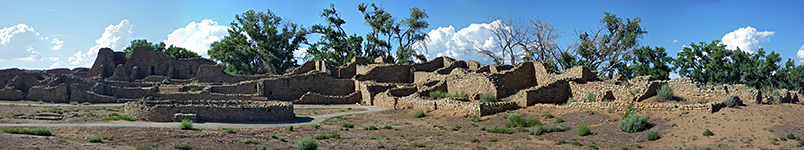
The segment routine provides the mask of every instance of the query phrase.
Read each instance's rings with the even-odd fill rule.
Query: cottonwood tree
[[[230,24],[229,35],[225,36],[222,40],[212,43],[209,51],[210,57],[214,60],[220,62],[227,73],[242,74],[261,74],[265,73],[280,74],[284,74],[286,70],[296,65],[293,54],[305,40],[306,31],[298,25],[294,23],[283,21],[282,18],[276,15],[269,10],[265,12],[257,12],[253,10],[249,10],[239,15],[235,15],[235,20]]]
[[[365,56],[361,50],[362,48],[361,42],[364,40],[355,34],[349,36],[341,26],[346,23],[340,16],[332,3],[329,9],[324,9],[320,16],[325,18],[328,24],[324,25],[319,24],[311,27],[310,33],[322,34],[322,36],[319,41],[311,45],[307,50],[308,54],[307,56],[314,60],[324,60],[333,65],[342,65],[350,62],[353,57],[358,56]]]
[[[605,11],[605,17],[600,21],[606,25],[600,30],[589,32],[575,32],[580,40],[577,51],[580,57],[579,61],[581,65],[588,67],[596,72],[600,75],[606,75],[611,79],[616,72],[625,70],[625,61],[629,61],[632,50],[638,46],[638,42],[642,35],[648,33],[640,25],[641,19],[637,17],[632,19],[624,19]]]
[[[662,80],[669,80],[669,73],[673,70],[668,64],[672,63],[674,59],[667,55],[665,48],[659,47],[652,48],[648,46],[643,46],[633,50],[633,59],[628,62],[631,65],[626,65],[626,69],[620,73],[629,79],[635,76],[639,76],[648,75],[654,78]]]
[[[130,57],[131,53],[135,47],[141,46],[145,46],[150,50],[156,52],[162,53],[166,55],[171,56],[178,58],[197,58],[201,56],[196,53],[185,48],[171,45],[167,46],[164,42],[161,42],[156,44],[149,42],[145,39],[136,39],[131,41],[129,47],[124,48],[124,52],[127,58]]]
[[[536,17],[519,20],[515,20],[509,17],[507,18],[498,18],[492,19],[499,24],[494,24],[486,29],[492,33],[492,37],[495,41],[495,45],[498,50],[483,48],[482,44],[473,41],[473,50],[479,53],[490,57],[498,64],[502,64],[507,59],[513,66],[518,60],[527,61],[541,61],[551,65],[556,62],[560,54],[560,50],[557,44],[556,40],[559,36],[558,32],[552,22],[543,20]]]
[[[673,64],[675,69],[678,69],[679,76],[689,77],[700,83],[709,84],[743,84],[760,89],[765,88],[772,88],[784,86],[783,82],[791,82],[796,83],[796,73],[791,64],[786,64],[783,69],[777,64],[781,61],[780,54],[773,52],[766,55],[764,49],[760,49],[754,54],[742,51],[738,48],[735,50],[728,50],[724,44],[717,40],[715,40],[709,43],[699,42],[699,44],[691,43],[690,47],[684,47],[677,57]],[[794,76],[786,81],[778,75],[785,75]]]
[[[429,22],[425,21],[428,17],[425,10],[416,7],[410,8],[410,12],[409,16],[398,21],[395,20],[391,14],[387,12],[382,8],[372,3],[371,5],[363,3],[358,6],[358,10],[362,12],[367,25],[372,28],[371,32],[367,34],[367,42],[364,51],[374,54],[384,54],[384,61],[392,63],[412,63],[415,61],[426,61],[426,57],[417,50],[412,47],[417,43],[424,45],[428,36],[423,30],[429,26]],[[368,55],[371,56],[378,56],[376,55]],[[393,53],[394,47],[396,47]]]

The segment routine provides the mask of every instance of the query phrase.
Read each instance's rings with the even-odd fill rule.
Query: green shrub
[[[132,117],[124,115],[121,115],[117,113],[113,113],[103,118],[103,120],[123,120],[130,121],[134,121],[136,120]]]
[[[270,137],[275,139],[279,137],[277,137],[277,132],[275,131],[273,131],[270,135]]]
[[[90,138],[89,137],[88,142],[95,143],[101,143],[102,141],[101,137],[92,137],[94,138]]]
[[[318,146],[318,143],[311,138],[309,137],[305,137],[299,141],[297,145],[299,150],[316,150]]]
[[[328,135],[317,135],[312,138],[319,140],[324,139],[336,138],[340,138],[340,135],[338,134],[332,134]]]
[[[261,142],[259,140],[252,138],[248,139],[246,139],[242,141],[241,142],[241,143],[250,144],[261,144]]]
[[[265,144],[261,144],[256,148],[259,150],[266,150],[267,149]]]
[[[542,129],[546,132],[556,132],[565,131],[569,129],[565,124],[561,123],[560,123],[556,125],[555,124],[553,125],[549,125],[543,128],[545,129]]]
[[[540,135],[542,134],[544,129],[543,130],[543,126],[539,125],[531,127],[530,131],[529,129],[529,134],[532,135]]]
[[[487,129],[487,132],[494,133],[512,134],[514,133],[514,131],[508,128],[501,128],[495,127],[491,129]]]
[[[190,120],[184,119],[186,120],[182,120],[182,121],[179,127],[181,128],[179,129],[188,130],[192,130],[193,128],[193,122],[194,121]]]
[[[617,127],[623,131],[631,133],[640,131],[644,130],[647,126],[647,117],[635,114],[628,114],[624,119],[620,121]]]
[[[593,92],[588,92],[586,97],[584,98],[584,102],[595,102],[596,100],[597,94]]]
[[[480,142],[479,141],[479,139],[471,139],[471,142],[474,143]]]
[[[287,127],[288,131],[293,131],[293,128],[295,128],[291,125]]]
[[[571,97],[569,99],[568,97],[566,104],[568,104],[572,103],[577,102],[577,100]]]
[[[499,140],[496,138],[492,138],[488,141],[492,142],[496,142]]]
[[[794,137],[796,136],[791,133],[787,134],[789,135],[786,135],[787,138],[793,140],[798,138]]]
[[[656,101],[660,102],[664,102],[670,100],[672,100],[674,95],[673,90],[669,85],[662,85],[661,88],[657,90],[657,96]]]
[[[350,123],[342,123],[342,127],[347,128],[353,128],[355,125],[356,124]]]
[[[233,129],[231,128],[217,128],[220,130],[226,131],[228,133],[235,133]]]
[[[425,147],[425,144],[421,143],[413,143],[412,146],[417,147]]]
[[[732,96],[727,96],[723,102],[727,107],[732,107],[732,108],[737,106],[740,103]]]
[[[420,110],[415,110],[413,113],[412,117],[415,118],[420,118],[425,116],[425,115],[424,111]]]
[[[367,126],[369,127],[364,127],[364,130],[377,130],[379,129],[375,126]]]
[[[657,131],[652,131],[648,134],[647,139],[651,141],[655,141],[655,140],[659,139],[659,136]]]
[[[565,121],[561,118],[557,118],[555,122],[558,123],[562,123]]]
[[[711,130],[707,129],[703,132],[704,137],[705,136],[713,136],[714,134]]]
[[[392,126],[387,125],[382,128],[384,129],[392,129]]]
[[[590,129],[586,126],[588,125],[582,124],[581,125],[580,124],[576,130],[576,134],[579,136],[584,136],[589,135],[591,134]]]
[[[587,147],[591,147],[590,148],[595,150],[600,149],[594,145],[590,145]]]
[[[582,146],[582,144],[581,143],[577,141],[574,141],[570,144],[577,146]]]
[[[483,102],[496,102],[497,100],[496,101],[496,96],[493,94],[489,93],[485,93],[480,95],[480,101]]]
[[[16,113],[12,115],[15,117],[17,117],[25,115],[24,113]]]
[[[190,145],[188,144],[186,144],[174,143],[173,146],[175,149],[191,149]]]
[[[471,121],[475,122],[479,122],[480,120],[480,116],[478,115],[474,115],[473,114],[472,119]]]
[[[319,125],[313,125],[312,127],[315,129],[320,129],[321,126]]]
[[[505,123],[506,127],[530,127],[543,124],[539,121],[539,120],[538,116],[535,115],[531,117],[531,118],[527,120],[523,119],[521,115],[517,114],[508,114],[506,118],[508,119],[508,122]]]
[[[16,129],[13,128],[9,129],[3,129],[4,132],[12,134],[21,134],[36,135],[45,136],[49,136],[53,135],[51,131],[47,129],[43,128],[33,129]]]

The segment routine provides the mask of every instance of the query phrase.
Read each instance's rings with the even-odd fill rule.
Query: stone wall
[[[560,80],[546,85],[539,85],[539,86],[523,90],[521,90],[510,98],[513,102],[517,103],[518,106],[525,107],[538,103],[546,103],[561,104],[566,102],[571,95],[570,86],[568,82],[564,80]]]
[[[410,65],[398,64],[369,64],[367,65],[360,65],[356,67],[356,71],[355,80],[362,81],[371,81],[385,83],[409,83],[413,82],[413,73]]]
[[[264,97],[267,97],[272,100],[291,101],[298,99],[307,92],[312,92],[326,95],[339,96],[352,94],[355,90],[355,81],[347,79],[338,79],[330,76],[325,73],[317,72],[312,72],[310,73],[279,78],[271,78],[262,80],[264,87]]]
[[[241,82],[236,84],[226,85],[214,86],[210,86],[209,91],[213,93],[218,93],[239,94],[259,94],[259,93],[258,89],[262,82],[256,81],[247,81],[245,82]]]
[[[498,91],[497,93],[497,98],[507,97],[516,93],[520,90],[534,86],[537,84],[535,75],[533,62],[524,62],[512,69],[491,75],[491,79],[496,81],[494,81]]]
[[[353,104],[360,103],[361,98],[362,98],[360,93],[359,91],[348,95],[342,96],[338,96],[326,95],[310,92],[308,92],[302,96],[302,97],[292,103],[296,104]]]
[[[704,104],[681,104],[659,103],[633,103],[633,111],[639,112],[646,111],[695,111],[711,113],[716,111],[725,106],[720,102],[711,102]],[[547,104],[536,104],[531,107],[567,108],[580,109],[585,109],[602,111],[606,111],[610,110],[617,113],[624,112],[628,109],[629,104],[621,102],[577,102],[563,105]]]
[[[68,90],[69,92],[69,86],[66,84],[62,83],[54,87],[42,86],[35,86],[31,88],[28,95],[25,99],[37,101],[60,102],[67,102],[69,99]]]
[[[197,121],[202,122],[206,121],[225,122],[254,122],[277,121],[283,121],[295,119],[295,114],[293,111],[293,104],[289,102],[267,101],[235,100],[140,100],[126,103],[124,107],[125,112],[134,117],[141,120],[162,122],[181,121],[176,119],[176,114],[191,114],[196,116]]]

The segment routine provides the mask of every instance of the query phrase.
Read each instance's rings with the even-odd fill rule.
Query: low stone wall
[[[516,102],[510,101],[507,101],[503,102],[499,102],[483,103],[479,103],[479,107],[480,113],[481,116],[495,114],[501,112],[507,111],[508,110],[512,110],[519,109],[520,107]]]
[[[250,82],[241,82],[236,84],[228,85],[212,86],[209,88],[209,92],[217,93],[236,94],[259,94],[258,87],[259,85],[260,87],[260,82],[256,81],[252,81]]]
[[[339,96],[325,95],[317,93],[312,92],[308,92],[302,96],[299,100],[293,101],[294,104],[354,104],[359,103],[362,97],[361,96],[360,92],[359,91],[348,95],[343,96]]]
[[[470,101],[465,99],[447,98],[436,100],[429,99],[421,95],[421,93],[416,93],[403,97],[392,96],[390,90],[377,95],[374,103],[378,106],[388,107],[396,109],[416,109],[429,111],[438,110],[454,111],[459,115],[487,115],[508,110],[511,110],[521,108],[514,102],[509,101],[507,102],[501,102],[485,103],[474,101]]]
[[[25,97],[24,93],[20,90],[14,89],[10,87],[5,87],[7,88],[0,89],[0,100],[21,100],[25,98]]]
[[[633,107],[633,111],[693,111],[706,112],[711,113],[716,111],[725,106],[720,102],[711,102],[704,104],[681,104],[659,103],[634,103]],[[536,104],[532,106],[538,107],[559,108],[586,109],[594,109],[604,111],[610,109],[615,112],[623,112],[627,110],[629,105],[628,103],[618,102],[577,102],[573,103],[561,105],[551,104]]]
[[[249,100],[253,97],[258,96],[260,95],[252,94],[222,94],[218,93],[198,92],[193,93],[191,92],[182,92],[178,93],[162,93],[156,94],[154,95],[156,99],[165,99],[188,100],[198,100],[205,99],[226,100]]]
[[[37,101],[62,102],[66,102],[69,100],[69,96],[67,92],[68,92],[69,88],[67,84],[62,83],[54,87],[42,86],[35,86],[31,88],[28,95],[25,99]]]
[[[356,74],[354,79],[360,81],[373,81],[383,83],[413,83],[413,72],[410,65],[398,64],[369,64],[367,65],[360,65],[356,67]]]
[[[514,102],[519,106],[524,107],[538,103],[549,103],[558,104],[565,103],[571,95],[570,86],[568,82],[564,80],[558,80],[560,81],[553,82],[549,84],[539,86],[523,90],[521,90],[510,98]]]
[[[128,102],[124,105],[124,111],[129,115],[141,120],[150,121],[163,122],[180,121],[176,114],[184,114],[195,115],[195,121],[220,122],[253,122],[276,121],[282,121],[294,119],[293,104],[289,102],[269,101],[233,100],[140,100]]]

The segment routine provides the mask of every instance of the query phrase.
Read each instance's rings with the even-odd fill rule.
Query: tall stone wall
[[[369,64],[367,65],[360,65],[356,67],[356,71],[355,80],[362,81],[372,81],[384,83],[409,83],[413,82],[413,73],[410,65],[398,64]]]
[[[235,122],[253,122],[280,121],[293,120],[295,116],[292,103],[288,102],[268,101],[234,100],[142,100],[138,101],[127,102],[124,107],[125,112],[134,117],[141,120],[150,121],[163,122],[180,121],[176,114],[184,114],[195,115],[196,121]]]
[[[348,95],[355,91],[355,81],[347,79],[338,79],[330,76],[325,73],[317,72],[312,72],[306,74],[296,75],[280,78],[271,78],[262,80],[264,87],[264,96],[272,100],[291,101],[298,99],[307,92],[312,92],[327,95],[337,96],[344,95]]]
[[[538,103],[545,103],[560,104],[565,103],[567,99],[571,96],[571,91],[570,86],[568,82],[564,80],[553,82],[551,84],[543,85],[523,90],[521,90],[516,94],[512,96],[511,100],[517,103],[518,106],[525,107]]]

